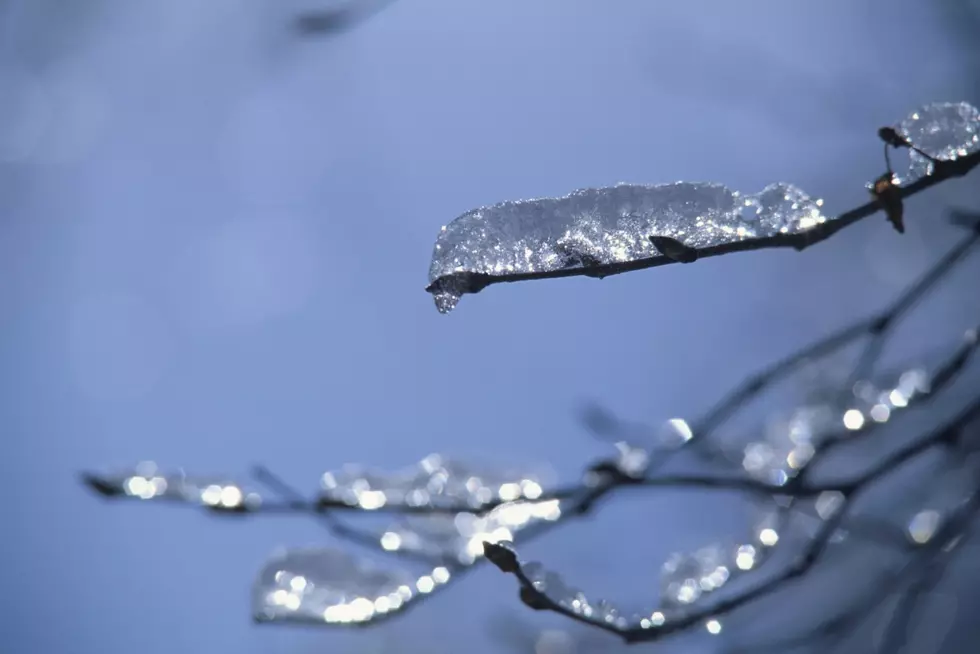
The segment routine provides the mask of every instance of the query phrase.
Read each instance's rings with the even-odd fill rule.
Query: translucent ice
[[[836,384],[822,394],[823,402],[801,404],[788,411],[772,415],[762,430],[763,438],[746,444],[742,453],[742,465],[746,472],[759,480],[781,486],[804,468],[826,440],[844,433],[855,433],[877,424],[888,422],[913,402],[917,401],[929,391],[931,374],[924,366],[908,365],[901,369],[856,382],[849,392],[841,392]],[[937,369],[941,363],[935,362],[928,368]]]
[[[677,253],[658,249],[650,237],[663,237],[694,251],[738,242],[806,231],[827,220],[820,210],[823,201],[812,199],[797,187],[782,183],[770,185],[758,194],[742,195],[718,184],[681,182],[662,185],[619,184],[611,187],[583,189],[562,197],[506,202],[469,211],[442,228],[435,243],[429,274],[429,288],[441,313],[452,311],[462,294],[479,292],[487,284],[527,274],[577,270],[598,276],[609,273],[608,267],[653,258],[677,258]]]
[[[916,149],[937,160],[952,160],[972,154],[980,150],[980,111],[975,107],[965,102],[951,103],[947,102],[928,104],[911,113],[905,120],[895,126],[896,131]],[[901,184],[907,184],[932,173],[934,164],[926,157],[913,150],[910,155],[910,165],[906,175],[901,180]]]
[[[377,509],[386,505],[479,507],[490,502],[534,499],[542,494],[540,477],[523,471],[495,470],[485,466],[478,468],[434,453],[408,469],[391,472],[378,471],[350,466],[339,471],[325,473],[322,478],[322,494],[325,499],[367,509]]]
[[[733,560],[732,554],[717,544],[700,549],[692,554],[675,554],[662,566],[662,582],[661,597],[667,604],[680,605],[693,603],[704,593],[713,591],[724,585],[730,577]]]
[[[87,482],[102,493],[144,500],[158,500],[181,501],[226,510],[257,509],[261,502],[260,494],[249,490],[242,484],[224,477],[212,476],[193,476],[180,473],[164,473],[153,462],[142,462],[131,469],[105,475],[90,475]]]
[[[387,506],[432,507],[450,511],[406,516],[388,527],[378,538],[385,550],[409,552],[434,559],[449,560],[454,563],[469,564],[481,556],[484,541],[511,540],[519,531],[535,523],[558,520],[562,513],[558,500],[534,502],[543,492],[541,477],[525,471],[496,470],[488,466],[474,466],[433,453],[408,469],[388,473],[357,468],[349,468],[324,474],[322,496],[329,501],[340,502],[370,510]],[[478,515],[467,510],[481,508],[489,503],[500,503],[491,510]],[[463,510],[451,512],[458,507]]]
[[[429,290],[440,313],[451,312],[463,295],[475,293],[494,283],[547,276],[586,275],[598,277],[673,261],[686,262],[739,249],[738,244],[753,241],[767,241],[779,235],[804,233],[831,219],[821,213],[822,200],[813,200],[797,187],[784,183],[772,184],[756,194],[742,195],[716,183],[679,182],[661,185],[620,184],[609,187],[581,189],[563,197],[510,201],[470,210],[443,227],[436,240],[429,272]],[[980,151],[980,110],[964,102],[926,104],[895,127],[896,133],[925,155],[912,151],[910,169],[901,184],[932,173],[931,159],[951,160]]]
[[[540,563],[534,561],[521,564],[521,568],[523,573],[531,583],[535,590],[565,608],[596,622],[604,622],[625,630],[631,625],[629,621],[615,604],[605,600],[590,601],[580,589],[568,585],[558,573],[548,569]]]
[[[260,572],[253,586],[253,614],[256,620],[265,621],[283,620],[304,622],[349,624],[367,622],[380,616],[400,609],[416,595],[429,593],[450,579],[446,568],[437,568],[425,575],[415,575],[403,570],[377,567],[341,549],[290,549],[270,559]]]
[[[714,544],[702,548],[692,553],[676,553],[670,556],[661,569],[661,593],[660,597],[662,605],[673,610],[697,603],[706,595],[723,587],[735,576],[758,568],[764,560],[766,555],[763,547],[750,544],[742,544],[734,546],[725,546]]]
[[[409,516],[391,526],[381,537],[380,542],[385,549],[407,551],[466,565],[473,563],[482,554],[484,541],[494,543],[513,540],[522,530],[536,523],[557,521],[562,515],[558,499],[540,502],[509,502],[484,515],[468,513]]]

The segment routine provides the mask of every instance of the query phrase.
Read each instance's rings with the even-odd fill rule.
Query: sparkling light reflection
[[[260,574],[253,591],[254,612],[257,618],[264,621],[291,620],[345,624],[367,622],[401,608],[416,596],[429,594],[449,582],[452,573],[442,565],[414,578],[406,570],[381,568],[342,550],[326,549],[292,549],[271,559]]]

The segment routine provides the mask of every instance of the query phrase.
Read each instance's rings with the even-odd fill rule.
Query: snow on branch
[[[910,168],[901,176],[894,174],[888,161],[888,171],[868,186],[874,198],[869,203],[835,217],[824,215],[822,202],[790,183],[773,183],[757,193],[744,194],[717,183],[687,182],[657,185],[619,184],[610,187],[581,189],[563,197],[513,201],[472,209],[441,228],[433,250],[428,288],[440,313],[449,313],[464,294],[476,293],[495,283],[575,276],[603,277],[673,263],[690,263],[702,258],[741,251],[780,247],[803,249],[882,209],[896,228],[903,232],[902,199],[948,178],[965,175],[980,162],[980,111],[966,103],[930,103],[913,112],[898,125],[878,130],[887,148],[910,148]]]

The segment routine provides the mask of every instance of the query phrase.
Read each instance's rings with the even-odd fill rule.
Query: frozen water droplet
[[[463,272],[459,274],[432,279],[430,285],[427,290],[432,294],[437,310],[444,314],[451,312],[457,305],[462,295],[469,292],[476,292],[469,283],[470,275]]]
[[[971,154],[980,150],[980,111],[975,107],[965,102],[951,103],[930,103],[913,112],[896,127],[896,131],[913,146],[933,158],[940,160],[951,160]],[[908,184],[933,172],[934,164],[927,158],[912,150],[910,157],[910,166],[904,178],[900,180],[900,184]]]
[[[444,291],[441,291],[434,294],[434,299],[438,312],[445,314],[451,312],[457,305],[462,296],[456,294]]]

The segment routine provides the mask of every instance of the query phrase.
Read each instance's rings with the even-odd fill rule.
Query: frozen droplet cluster
[[[415,576],[404,570],[378,567],[343,550],[327,548],[289,549],[271,558],[262,569],[253,586],[253,615],[259,621],[290,621],[320,623],[363,623],[400,609],[417,595],[430,593],[450,580],[450,570],[439,566],[426,574]]]
[[[503,277],[530,273],[589,268],[664,256],[650,241],[651,236],[668,237],[696,250],[741,241],[805,231],[825,221],[821,200],[814,200],[797,187],[784,183],[772,184],[758,194],[743,195],[719,184],[679,182],[661,185],[618,184],[610,187],[582,189],[562,197],[505,202],[468,211],[441,229],[435,244],[429,272],[430,289],[440,312],[450,312],[462,295],[480,290],[480,276]]]
[[[895,127],[897,133],[915,148],[929,157],[926,157],[914,150],[910,153],[910,165],[908,171],[899,181],[903,184],[909,184],[922,177],[932,174],[934,165],[930,158],[942,161],[954,160],[980,151],[980,111],[975,107],[965,102],[944,102],[927,104],[913,112]]]

